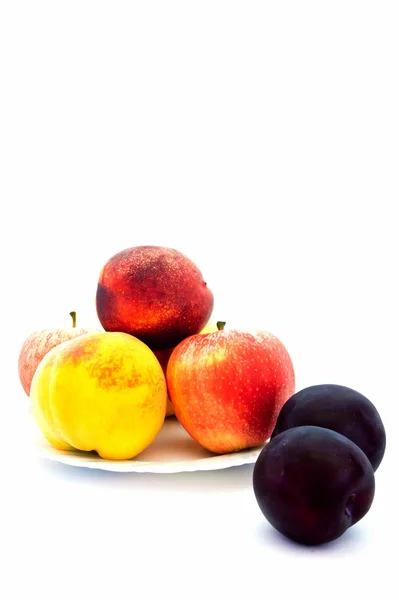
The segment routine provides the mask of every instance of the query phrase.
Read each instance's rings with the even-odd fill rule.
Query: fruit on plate
[[[64,342],[75,338],[82,335],[99,331],[99,329],[91,328],[76,328],[76,312],[72,311],[70,315],[72,318],[72,326],[63,328],[53,329],[44,329],[36,331],[29,335],[23,344],[19,355],[18,364],[18,372],[21,383],[24,390],[29,397],[30,394],[31,383],[35,372],[39,364],[45,355],[54,347]]]
[[[44,435],[51,444],[60,449],[76,449],[86,451],[95,451],[105,459],[128,459],[137,455],[153,441],[163,424],[166,411],[166,381],[160,365],[154,354],[144,343],[130,335],[118,332],[100,332],[82,336],[53,348],[42,360],[32,381],[31,396],[33,413]]]
[[[289,355],[283,344],[271,333],[260,331],[252,333],[235,330],[224,331],[224,323],[218,322],[218,332],[192,336],[182,341],[173,351],[167,367],[167,381],[169,393],[178,419],[190,435],[205,448],[215,453],[227,453],[262,444],[270,437],[279,411],[284,403],[294,392],[294,369]]]
[[[167,365],[174,348],[171,349],[161,350],[155,350],[154,352],[158,359],[162,367],[164,373],[166,378]],[[207,324],[200,333],[201,334],[209,333],[213,332],[218,331],[217,327],[216,322],[211,321],[207,323]],[[166,418],[175,414],[174,408],[168,393],[167,409],[166,414]]]
[[[329,429],[313,426],[301,426],[287,430],[273,438],[262,450],[255,464],[253,475],[253,485],[256,498],[263,515],[280,533],[302,544],[315,545],[331,541],[339,537],[350,527],[359,521],[368,511],[373,501],[375,488],[374,471],[367,457],[359,447],[346,437]]]
[[[369,459],[375,472],[381,462],[385,451],[386,437],[384,426],[380,416],[374,405],[364,396],[358,392],[348,387],[334,384],[313,385],[297,392],[283,406],[278,417],[272,438],[291,428],[304,425],[311,425],[328,428],[344,435],[360,447]]]
[[[109,259],[102,269],[99,278],[96,297],[96,303],[98,318],[106,331],[120,331],[128,333],[140,339],[154,350],[167,349],[173,347],[186,337],[200,332],[209,320],[213,307],[213,295],[196,265],[187,257],[178,251],[173,249],[155,246],[139,246],[123,250]]]

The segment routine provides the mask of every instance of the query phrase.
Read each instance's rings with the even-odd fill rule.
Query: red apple
[[[172,348],[186,337],[200,332],[209,319],[213,308],[213,295],[196,265],[186,256],[174,249],[152,246],[138,246],[121,251],[109,259],[101,271],[97,288],[96,303],[98,318],[106,331],[118,331],[128,333],[140,339],[152,349],[157,350]]]
[[[220,322],[220,331],[203,335],[194,335],[182,341],[173,351],[167,366],[167,385],[177,418],[190,435],[205,448],[216,453],[227,453],[261,445],[269,439],[274,428],[281,407],[295,391],[295,380],[292,362],[284,345],[271,333],[260,331],[252,333],[234,330],[224,331]]]
[[[76,314],[73,310],[70,314],[72,318],[72,327],[55,329],[54,330],[44,329],[33,332],[24,342],[19,355],[18,364],[18,372],[21,383],[25,392],[29,397],[31,384],[34,375],[39,364],[45,355],[54,347],[61,343],[85,334],[100,331],[99,329],[85,329],[76,327]]]

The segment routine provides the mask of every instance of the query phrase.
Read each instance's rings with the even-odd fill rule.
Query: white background
[[[0,579],[0,597],[67,598],[246,598],[274,596],[304,598],[396,597],[398,413],[398,236],[399,92],[399,11],[397,2],[341,1],[250,2],[220,1],[4,1],[0,3],[1,315],[1,544],[6,556]],[[333,382],[351,386],[372,399],[387,426],[387,454],[376,475],[376,497],[368,516],[339,540],[319,548],[303,548],[283,538],[265,522],[255,502],[251,484],[252,466],[209,473],[168,475],[114,474],[68,467],[37,459],[22,426],[28,404],[15,371],[21,342],[35,328],[69,325],[69,312],[76,309],[80,326],[97,325],[94,301],[98,274],[104,262],[117,251],[143,243],[175,247],[196,261],[215,296],[215,318],[229,321],[229,326],[267,328],[283,340],[294,362],[298,389],[316,383]]]

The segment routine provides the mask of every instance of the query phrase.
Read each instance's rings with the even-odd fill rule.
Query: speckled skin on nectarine
[[[106,331],[118,331],[128,333],[140,339],[154,350],[171,348],[187,337],[198,333],[208,321],[213,308],[213,296],[196,265],[188,258],[177,250],[155,246],[138,246],[121,251],[109,259],[101,271],[97,289],[96,302],[98,318]]]

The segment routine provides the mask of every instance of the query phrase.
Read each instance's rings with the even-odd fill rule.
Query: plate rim
[[[53,447],[43,435],[37,425],[31,411],[29,411],[30,423],[33,427],[35,433],[32,439],[32,444],[36,453],[40,458],[68,466],[88,469],[122,473],[151,473],[168,474],[184,472],[214,471],[256,463],[257,458],[267,442],[258,446],[251,447],[230,453],[220,454],[213,453],[209,456],[193,458],[180,457],[175,460],[156,461],[146,460],[136,460],[139,456],[124,460],[116,460],[104,459],[96,454],[78,450],[63,450]],[[174,418],[170,423],[170,427],[179,426],[191,437],[178,420]]]
[[[39,457],[43,459],[73,467],[112,472],[127,473],[148,473],[169,474],[186,472],[213,471],[253,464],[254,464],[263,447],[264,446],[249,449],[234,453],[220,455],[198,459],[191,459],[175,461],[135,461],[130,459],[123,461],[110,461],[106,459],[81,460],[72,453],[64,454],[53,453],[45,448],[36,448]],[[229,457],[233,455],[235,460],[229,461],[219,461],[214,459]]]

